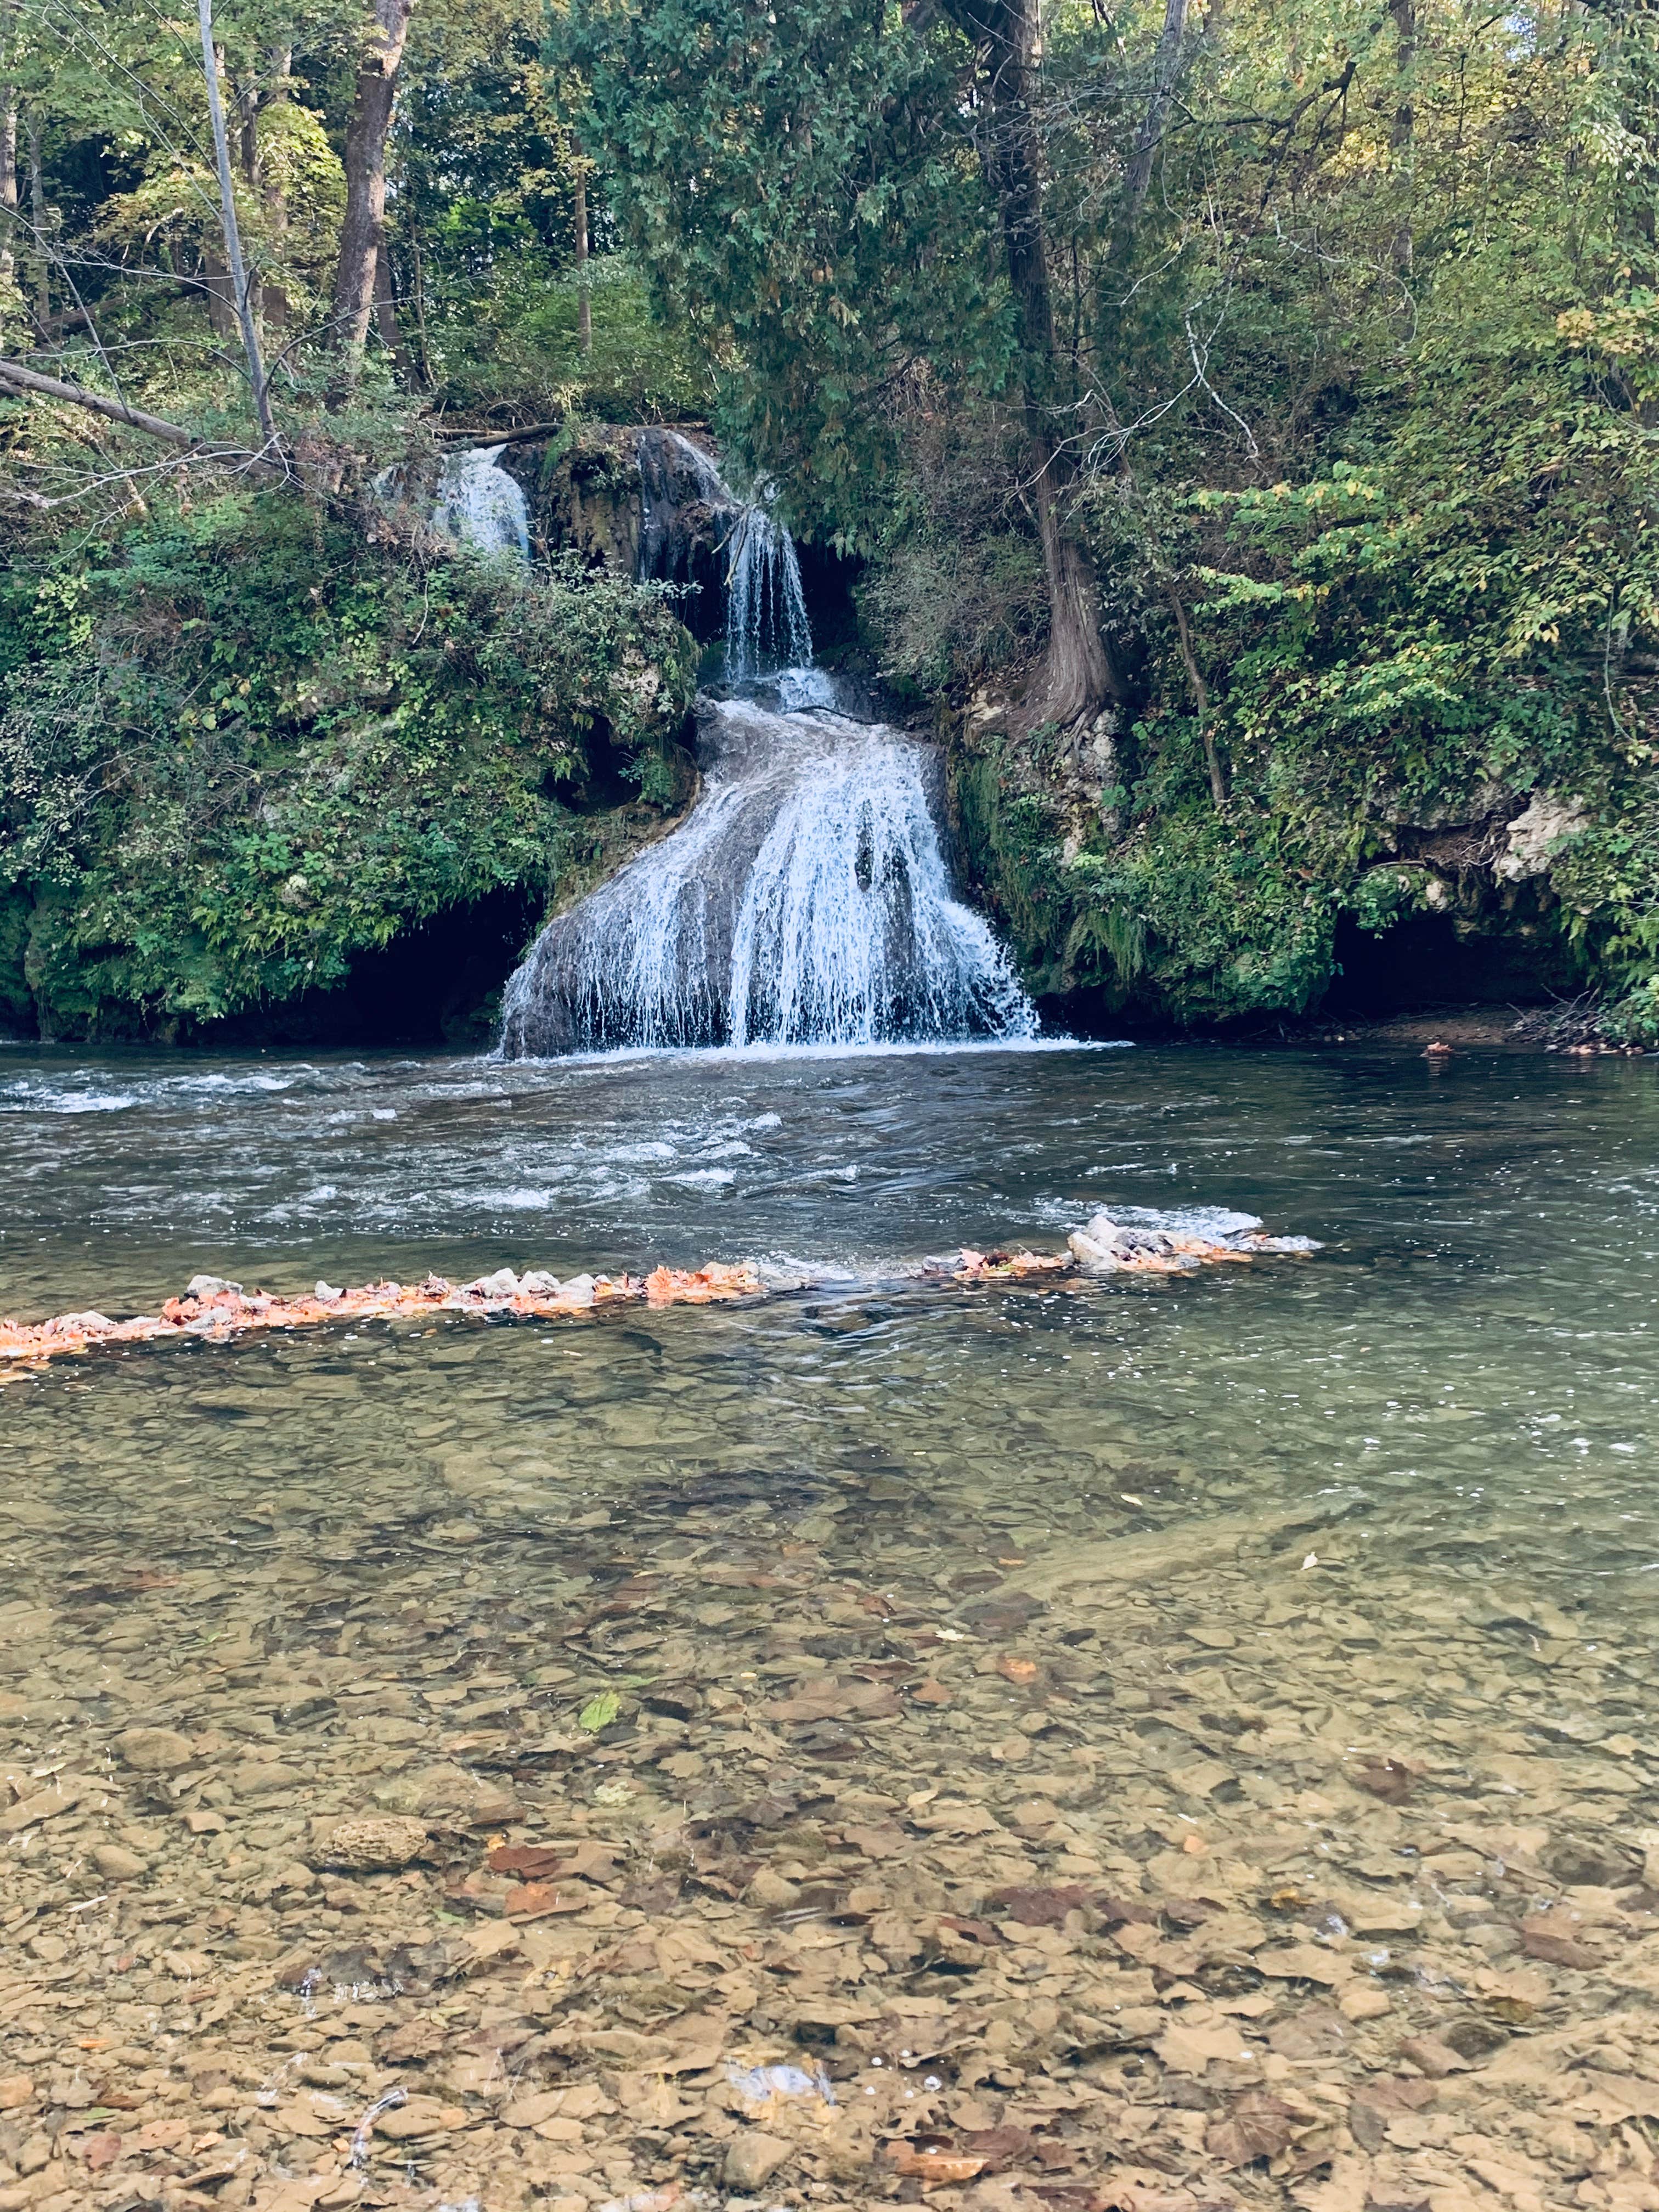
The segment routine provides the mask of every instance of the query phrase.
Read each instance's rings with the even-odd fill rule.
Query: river
[[[897,2159],[960,2158],[977,2202],[1209,2203],[1273,2182],[1238,2157],[1242,2126],[1305,2201],[1645,2204],[1659,1947],[1644,1859],[1659,1873],[1654,1437],[1659,1113],[1647,1061],[1027,1046],[622,1055],[566,1062],[7,1053],[0,1067],[0,1310],[149,1310],[199,1269],[266,1286],[753,1257],[815,1283],[749,1305],[506,1326],[457,1320],[91,1355],[0,1391],[0,1740],[13,1794],[0,1976],[0,2161],[27,2204],[88,2203],[92,2180],[222,2164],[217,2202],[373,2202],[600,2204],[691,2181],[741,2202],[847,2202]],[[904,1281],[905,1265],[963,1244],[1049,1247],[1096,1209],[1238,1209],[1322,1249],[1181,1279],[966,1289]],[[403,1822],[380,1866],[341,1822]],[[358,2149],[351,2133],[374,2098],[404,2089]]]

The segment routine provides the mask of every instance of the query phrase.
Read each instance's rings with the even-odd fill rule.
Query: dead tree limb
[[[221,92],[219,57],[214,39],[211,0],[198,0],[198,15],[204,74],[219,183],[221,222],[256,415],[262,440],[269,450],[277,442],[235,211],[233,176],[228,131]]]
[[[261,477],[283,477],[286,472],[281,466],[240,448],[205,441],[185,427],[131,407],[124,402],[92,391],[83,386],[46,376],[9,360],[0,357],[0,395],[28,393],[77,406],[171,444],[196,459],[240,466]]]

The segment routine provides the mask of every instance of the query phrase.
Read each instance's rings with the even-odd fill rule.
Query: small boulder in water
[[[503,1267],[491,1275],[477,1279],[465,1286],[468,1294],[492,1299],[509,1299],[518,1295],[520,1289],[520,1279],[510,1268]]]
[[[327,1867],[357,1872],[396,1871],[407,1868],[428,1849],[428,1833],[425,1825],[414,1819],[394,1816],[369,1816],[343,1820],[328,1836],[319,1862]]]
[[[1150,1257],[1174,1256],[1176,1248],[1172,1239],[1162,1231],[1127,1226],[1115,1221],[1103,1211],[1092,1217],[1084,1230],[1073,1232],[1068,1238],[1069,1248],[1080,1264],[1089,1272],[1110,1273]]]
[[[202,1273],[191,1278],[185,1289],[185,1297],[204,1301],[226,1294],[240,1295],[243,1290],[241,1283]]]
[[[559,1296],[562,1303],[575,1306],[592,1306],[596,1298],[596,1279],[590,1274],[583,1274],[565,1280],[560,1286]]]
[[[532,1270],[518,1279],[520,1293],[533,1297],[550,1297],[558,1295],[561,1290],[560,1279],[549,1272]]]

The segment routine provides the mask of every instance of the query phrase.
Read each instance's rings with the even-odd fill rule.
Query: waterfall
[[[473,448],[447,459],[441,471],[433,520],[434,527],[458,544],[491,556],[511,556],[524,562],[529,556],[528,509],[522,487],[498,464],[503,446]]]
[[[685,823],[544,930],[506,989],[502,1049],[510,1057],[634,1046],[823,1042],[1030,1036],[1036,1017],[988,924],[953,896],[934,816],[942,771],[938,754],[884,726],[858,724],[832,714],[780,714],[744,699],[713,706],[704,735],[704,791]]]
[[[792,535],[775,513],[775,488],[763,482],[746,501],[728,487],[712,458],[681,432],[653,428],[638,433],[635,448],[642,488],[637,574],[641,579],[658,578],[718,590],[725,605],[726,680],[733,685],[749,684],[771,669],[811,670],[813,647],[797,551]]]
[[[727,544],[726,620],[726,680],[738,684],[754,678],[769,661],[798,668],[811,667],[812,644],[796,550],[790,533],[763,498],[741,510]]]

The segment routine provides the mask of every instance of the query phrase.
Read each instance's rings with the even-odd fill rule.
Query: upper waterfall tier
[[[498,465],[502,445],[470,449],[446,459],[439,483],[433,526],[458,544],[488,555],[509,555],[525,562],[529,555],[528,510],[524,491],[516,480]]]
[[[502,1048],[509,1058],[627,1046],[876,1042],[1032,1034],[1036,1016],[988,925],[952,896],[932,805],[940,772],[936,755],[890,729],[825,714],[781,714],[740,699],[714,708],[706,734],[704,792],[686,822],[544,932],[506,989]]]
[[[775,489],[763,483],[746,501],[728,487],[712,457],[683,434],[665,428],[641,431],[635,445],[642,492],[637,572],[641,576],[704,586],[706,548],[713,542],[717,583],[724,599],[726,680],[745,684],[771,666],[811,667],[813,646],[796,548],[792,535],[776,514]]]

